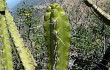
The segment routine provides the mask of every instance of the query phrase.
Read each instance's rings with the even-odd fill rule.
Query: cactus
[[[68,68],[69,51],[70,41],[70,30],[69,21],[67,16],[63,9],[58,4],[54,3],[55,4],[51,4],[47,9],[46,13],[44,17],[45,25],[44,23],[45,36],[46,44],[48,51],[48,59],[49,63],[48,64],[48,68],[49,70],[53,70],[54,69],[54,65],[56,66],[56,70],[67,70]]]
[[[0,14],[0,70],[5,70],[3,69],[8,70],[13,70],[13,64],[12,61],[13,63],[12,58],[12,53],[11,46],[10,39],[7,27],[6,23],[5,18],[4,16]]]
[[[5,2],[1,0],[0,1],[0,70],[13,70],[13,66],[12,53],[11,47],[10,38],[7,27],[7,25],[6,22],[7,24],[6,17],[4,16],[5,10],[4,12],[5,6]]]
[[[1,4],[0,9],[0,21],[1,19],[0,24],[0,70],[6,69],[7,70],[13,70],[12,56],[10,55],[12,54],[11,47],[11,43],[10,41],[12,40],[10,40],[12,37],[15,46],[17,46],[13,48],[17,49],[17,51],[19,55],[25,69],[26,70],[35,70],[35,68],[37,65],[32,55],[31,54],[30,50],[26,47],[25,46],[23,42],[23,40],[20,36],[19,31],[18,32],[17,27],[13,20],[13,18],[10,13],[9,13],[7,8],[5,4],[5,0],[0,0],[0,6]],[[11,35],[9,35],[10,33]],[[9,37],[11,36],[11,38]]]
[[[23,40],[20,36],[19,31],[18,32],[17,27],[13,21],[13,16],[12,18],[11,13],[10,15],[7,9],[6,11],[6,17],[9,30],[10,33],[15,45],[17,50],[19,54],[24,67],[26,70],[35,70],[36,63],[32,55],[31,54],[30,50],[26,47],[25,46],[23,42]]]

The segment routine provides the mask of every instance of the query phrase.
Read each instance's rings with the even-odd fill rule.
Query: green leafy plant
[[[44,44],[43,28],[40,18],[36,15],[38,15],[38,12],[39,10],[32,7],[34,6],[28,6],[26,7],[18,8],[17,11],[17,18],[15,18],[19,20],[16,20],[16,23],[18,27],[22,38],[24,39],[25,43],[30,50],[34,56],[35,60],[36,58],[38,63],[37,69],[42,68],[40,67],[44,65],[42,64],[43,62],[41,60],[43,56],[42,57],[42,53],[43,53],[45,49],[43,51],[42,47]],[[25,6],[25,4],[21,5],[24,6]],[[37,10],[37,13],[34,12],[36,12]]]
[[[103,39],[104,39],[103,43],[104,42],[104,55],[103,55],[103,59],[99,62],[98,66],[100,67],[100,68],[105,70],[105,69],[108,69],[109,67],[107,67],[109,61],[107,61],[107,60],[109,60],[109,57],[108,56],[110,55],[108,53],[109,48],[107,48],[107,50],[105,51],[105,48],[106,48],[106,41],[105,41],[107,37],[109,39],[109,36],[108,33],[110,32],[108,30],[109,30],[109,26],[110,26],[109,22],[110,22],[110,15],[101,9],[100,7],[97,6],[98,6],[92,3],[92,0],[87,0],[85,1],[86,5],[87,5],[93,9],[93,11],[100,20],[105,23],[104,23],[101,31],[102,31]],[[107,24],[107,25],[104,25],[104,24]],[[108,27],[107,25],[109,25]],[[104,61],[105,59],[106,61]],[[106,31],[107,30],[107,31]],[[96,40],[97,41],[97,40]],[[102,65],[103,65],[103,66]]]

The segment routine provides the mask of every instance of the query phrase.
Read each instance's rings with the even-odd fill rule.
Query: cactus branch
[[[63,9],[58,4],[54,3],[50,5],[47,9],[46,13],[44,17],[45,22],[44,26],[45,34],[46,45],[48,50],[48,55],[49,61],[48,66],[49,70],[53,70],[55,65],[56,69],[57,70],[67,70],[68,68],[69,51],[70,41],[70,30],[69,21],[67,16]]]
[[[12,55],[12,51],[11,47],[10,38],[7,27],[7,23],[6,25],[7,21],[5,15],[5,1],[1,0],[0,1],[0,70],[13,70],[13,64]]]
[[[94,11],[92,11],[96,13],[96,15],[98,15],[98,18],[102,19],[100,20],[106,23],[108,25],[110,25],[109,21],[110,23],[110,15],[104,11],[96,5],[92,3],[92,0],[86,0],[84,1],[87,6],[91,7]]]

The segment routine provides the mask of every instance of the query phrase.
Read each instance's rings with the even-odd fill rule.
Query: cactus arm
[[[104,11],[96,5],[92,3],[92,0],[86,0],[85,2],[89,4],[90,5],[92,5],[88,7],[91,7],[98,16],[99,17],[103,20],[102,21],[106,22],[107,25],[110,25],[109,21],[110,23],[110,15]]]
[[[93,5],[94,9],[95,9],[105,17],[109,20],[110,20],[110,15],[108,14],[100,8],[94,4]]]
[[[70,40],[70,30],[69,21],[67,16],[62,8],[63,7],[57,6],[56,8],[57,16],[58,14],[57,21],[57,27],[58,35],[60,39],[58,39],[58,45],[57,49],[58,53],[58,60],[56,65],[56,69],[59,70],[68,70],[68,66],[69,54]]]
[[[9,70],[13,70],[13,65],[12,61],[13,63],[12,58],[12,53],[11,46],[10,39],[7,27],[5,17],[4,16],[0,14],[0,35],[1,37],[0,44],[1,42],[0,46],[0,52],[4,52],[0,54],[0,64],[1,62],[0,66],[0,70],[4,70],[2,69]],[[3,41],[1,41],[1,40],[2,40]]]
[[[5,70],[3,69],[8,70],[13,70],[13,65],[12,61],[13,63],[12,56],[12,52],[10,40],[10,37],[8,33],[7,24],[6,25],[7,21],[6,23],[6,17],[4,16],[5,14],[5,8],[6,4],[5,6],[5,0],[0,0],[0,70]]]
[[[53,69],[53,65],[55,64],[55,58],[56,56],[54,55],[57,55],[57,53],[53,52],[55,51],[58,52],[58,59],[57,58],[56,65],[56,70],[67,70],[68,68],[69,49],[70,43],[70,28],[68,18],[63,9],[61,9],[63,8],[57,5],[59,4],[54,3],[56,4],[52,4],[49,6],[45,16],[44,17],[45,22],[44,26],[45,34],[46,44],[48,45],[46,45],[49,51],[48,52],[49,54],[47,55],[51,57],[48,58],[50,59],[49,64],[50,68],[48,69],[51,70]],[[54,48],[57,47],[56,49]]]
[[[13,18],[10,13],[9,13],[7,9],[6,10],[6,16],[8,28],[10,33],[15,45],[18,52],[21,60],[25,69],[28,70],[35,70],[35,68],[37,65],[29,49],[26,47],[25,46],[23,42],[23,40],[20,36],[19,31],[18,32],[17,27],[13,20]]]

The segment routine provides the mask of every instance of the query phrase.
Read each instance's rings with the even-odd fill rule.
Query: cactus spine
[[[53,67],[55,63],[56,69],[57,70],[67,70],[68,68],[68,61],[70,41],[70,30],[69,21],[67,16],[62,8],[62,6],[61,8],[58,4],[54,3],[55,4],[51,4],[47,9],[46,13],[44,17],[45,22],[44,26],[45,34],[46,45],[48,50],[48,57],[49,61],[48,66],[49,70],[53,70]]]

